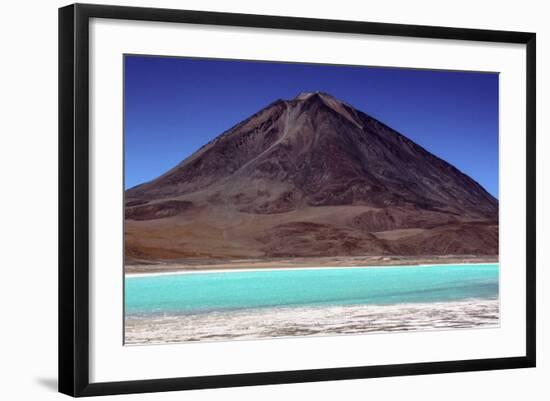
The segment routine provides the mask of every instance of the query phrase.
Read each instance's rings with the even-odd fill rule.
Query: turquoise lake
[[[180,274],[170,274],[154,276],[133,276],[125,278],[125,311],[126,315],[173,314],[201,314],[206,312],[281,307],[360,305],[387,305],[409,303],[447,302],[471,299],[498,299],[499,264],[472,264],[465,265],[410,266],[404,267],[330,268],[219,272]]]

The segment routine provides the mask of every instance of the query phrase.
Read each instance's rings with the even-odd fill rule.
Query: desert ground
[[[213,271],[257,269],[295,268],[320,267],[350,267],[431,265],[473,263],[498,263],[498,256],[485,256],[452,255],[448,256],[374,256],[352,257],[328,257],[278,258],[262,259],[206,260],[202,259],[142,264],[126,264],[125,269],[125,274],[139,274],[204,271]]]

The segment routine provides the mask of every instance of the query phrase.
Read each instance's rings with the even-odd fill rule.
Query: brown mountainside
[[[172,169],[156,179],[126,191],[126,255],[128,261],[151,260],[173,260],[189,258],[225,258],[369,255],[426,255],[459,254],[498,255],[498,201],[467,175],[377,120],[325,93],[304,93],[289,101],[278,100],[216,138]]]

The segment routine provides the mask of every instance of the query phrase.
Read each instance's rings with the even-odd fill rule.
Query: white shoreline
[[[201,274],[220,273],[254,272],[292,270],[313,270],[336,269],[352,269],[379,268],[383,269],[392,268],[423,267],[439,267],[453,265],[451,266],[480,265],[499,265],[499,262],[479,262],[477,263],[459,263],[437,264],[402,265],[365,266],[339,266],[307,267],[292,267],[270,268],[246,268],[214,269],[186,270],[166,272],[157,272],[153,273],[149,272],[145,273],[124,273],[124,278],[153,277],[157,276],[176,275]]]
[[[138,317],[126,316],[124,326],[125,345],[138,346],[143,345],[184,343],[188,341],[206,342],[284,338],[303,338],[313,336],[388,334],[405,330],[411,332],[443,330],[462,330],[500,327],[500,299],[470,298],[466,300],[394,304],[386,305],[375,304],[361,305],[331,305],[322,307],[310,306],[233,310],[225,313]]]

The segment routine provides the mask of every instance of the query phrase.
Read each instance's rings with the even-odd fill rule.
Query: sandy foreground
[[[499,326],[499,301],[495,299],[488,300],[470,300],[451,302],[385,305],[357,305],[314,307],[271,308],[228,311],[189,315],[127,316],[125,320],[125,345],[156,344],[165,344],[192,341],[216,341],[264,339],[282,337],[307,336],[323,336],[432,330],[484,328],[494,328]]]
[[[144,264],[129,264],[125,266],[125,273],[129,275],[148,273],[162,273],[192,271],[206,271],[213,270],[217,271],[230,270],[293,268],[314,267],[348,267],[371,266],[401,266],[443,264],[488,263],[498,263],[498,256],[477,256],[451,255],[449,256],[372,256],[350,257],[324,257],[300,258],[254,259],[238,259],[226,260],[202,259]]]

